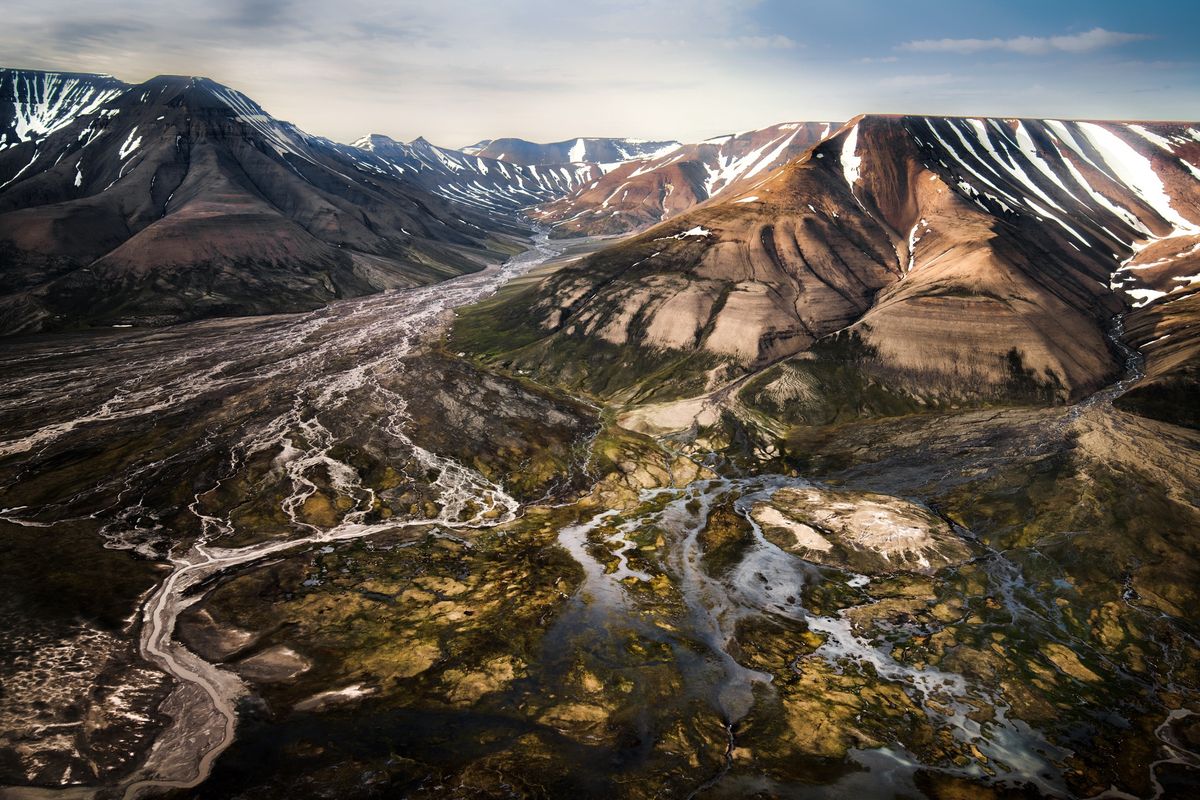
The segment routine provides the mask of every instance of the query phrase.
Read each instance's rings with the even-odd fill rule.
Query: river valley
[[[444,339],[453,311],[562,256],[564,245],[544,239],[505,265],[433,286],[338,302],[313,313],[192,323],[160,330],[44,336],[17,342],[0,359],[9,380],[0,393],[0,527],[11,594],[3,614],[38,624],[1,627],[6,705],[0,774],[6,796],[185,797],[562,797],[1185,796],[1200,769],[1199,634],[1186,610],[1200,550],[1171,534],[1197,524],[1195,436],[1112,408],[1125,382],[1071,407],[968,409],[831,426],[773,444],[779,454],[756,467],[677,439],[658,441],[620,429],[597,404],[476,363]],[[47,557],[64,565],[41,580],[30,577]]]

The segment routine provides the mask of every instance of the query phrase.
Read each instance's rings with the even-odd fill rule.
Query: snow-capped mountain
[[[371,157],[355,154],[364,167],[382,170],[415,182],[448,200],[488,212],[511,214],[521,209],[560,198],[603,175],[602,166],[588,163],[567,163],[524,166],[479,155],[468,155],[461,151],[439,147],[421,137],[407,144],[376,133],[354,142],[353,147],[369,153]]]
[[[79,116],[92,113],[127,89],[128,85],[110,76],[8,69],[0,69],[0,151],[24,142],[39,140],[68,125]]]
[[[579,138],[551,143],[537,143],[517,138],[502,138],[482,141],[461,150],[468,155],[476,155],[528,166],[556,165],[570,163],[614,164],[626,161],[660,156],[680,146],[678,141],[654,141],[625,138]]]
[[[796,157],[838,128],[840,123],[818,122],[792,122],[713,138],[696,144],[683,145],[616,166],[602,177],[566,198],[545,205],[532,215],[540,222],[549,223],[558,235],[610,234],[627,232],[668,219],[716,196],[739,191],[768,176],[770,172]]]
[[[725,377],[766,370],[742,399],[796,419],[815,396],[903,407],[905,403],[1003,397],[1065,400],[1111,381],[1123,359],[1108,339],[1111,316],[1136,306],[1128,326],[1138,330],[1151,377],[1176,374],[1186,363],[1156,356],[1156,348],[1185,346],[1197,314],[1167,314],[1166,308],[1190,304],[1200,286],[1200,125],[872,115],[856,119],[750,189],[704,205],[561,270],[496,317],[541,328],[542,342],[524,347],[513,362],[524,369],[551,369],[581,383],[603,378],[606,392],[634,391],[644,376],[635,369],[607,370],[608,359],[660,369],[667,358],[680,385],[698,388]],[[1171,324],[1143,323],[1148,314]]]
[[[0,153],[0,330],[10,332],[120,320],[151,322],[218,314],[257,313],[315,307],[331,299],[435,280],[478,269],[499,254],[488,249],[493,235],[522,228],[448,201],[379,162],[369,163],[362,151],[311,135],[270,115],[245,95],[205,78],[163,75],[130,87],[106,78],[6,70],[1,78],[9,89],[0,111],[10,139]]]

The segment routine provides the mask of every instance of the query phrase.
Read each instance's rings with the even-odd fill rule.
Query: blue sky
[[[4,0],[5,23],[0,30],[0,63],[10,66],[106,72],[133,82],[161,73],[203,74],[245,91],[273,113],[315,133],[346,141],[372,131],[406,139],[420,135],[456,147],[487,137],[511,135],[541,140],[614,135],[692,140],[788,120],[840,120],[865,112],[1116,118],[1200,119],[1200,3],[1025,0],[978,2],[839,0],[576,0],[397,0],[217,0],[204,4],[175,0]]]

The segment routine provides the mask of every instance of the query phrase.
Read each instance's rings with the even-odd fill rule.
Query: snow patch
[[[1177,232],[1200,233],[1200,227],[1181,216],[1172,205],[1161,180],[1155,172],[1149,160],[1140,154],[1114,133],[1094,123],[1078,123],[1079,128],[1120,181],[1129,187],[1161,217],[1176,228]]]
[[[118,152],[119,159],[123,161],[139,147],[142,139],[143,138],[139,136],[135,138],[138,126],[134,125]]]
[[[1133,308],[1140,308],[1157,299],[1166,296],[1166,292],[1159,291],[1151,289],[1125,289],[1125,293],[1134,299]]]
[[[856,155],[858,130],[858,125],[854,125],[848,132],[843,142],[841,162],[845,179],[853,194],[854,184],[859,180],[862,158]]]
[[[1165,138],[1148,130],[1144,126],[1130,124],[1132,125],[1127,125],[1128,129],[1155,145],[1170,152],[1174,151],[1172,144]]]
[[[102,105],[119,95],[122,90],[115,87],[100,89],[85,81],[58,73],[24,73],[14,70],[9,73],[9,81],[3,93],[12,99],[12,129],[19,143],[40,139],[68,125],[80,116],[94,112]]]

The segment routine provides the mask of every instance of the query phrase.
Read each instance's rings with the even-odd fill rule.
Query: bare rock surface
[[[808,488],[786,488],[775,492],[770,500],[754,505],[752,516],[772,543],[808,560],[870,574],[898,571],[929,572],[967,560],[971,554],[970,549],[947,522],[919,504],[877,493]]]

